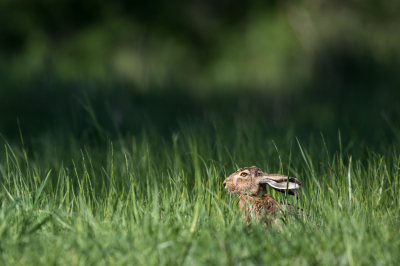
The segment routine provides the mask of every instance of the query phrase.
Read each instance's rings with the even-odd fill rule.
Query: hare
[[[288,192],[288,194],[295,195],[295,190],[301,187],[300,181],[295,178],[276,174],[266,174],[255,166],[239,169],[224,180],[223,184],[226,190],[230,193],[239,195],[239,207],[241,212],[245,206],[244,215],[248,224],[251,220],[252,212],[256,214],[257,220],[266,220],[265,226],[276,220],[276,216],[286,209],[292,212],[296,211],[294,207],[279,202],[267,194],[266,189],[266,185],[268,185],[274,189],[283,193]],[[302,210],[298,209],[296,214],[301,215]]]

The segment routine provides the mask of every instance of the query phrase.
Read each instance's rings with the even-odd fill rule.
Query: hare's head
[[[224,180],[223,184],[225,188],[229,193],[234,194],[248,194],[251,196],[257,196],[261,192],[266,190],[266,185],[268,185],[274,189],[281,192],[285,193],[286,190],[290,194],[294,195],[294,190],[300,188],[302,184],[298,180],[294,178],[276,174],[266,174],[258,168],[256,166],[252,166],[239,169]]]

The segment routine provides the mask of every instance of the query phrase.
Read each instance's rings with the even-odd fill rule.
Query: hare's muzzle
[[[226,189],[226,181],[225,182],[224,180],[223,185]]]

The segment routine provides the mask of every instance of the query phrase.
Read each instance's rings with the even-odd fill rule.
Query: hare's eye
[[[244,177],[247,176],[247,173],[243,172],[239,175]]]

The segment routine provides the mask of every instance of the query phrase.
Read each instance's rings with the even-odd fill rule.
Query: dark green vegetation
[[[399,49],[400,43],[399,26],[400,5],[398,0],[332,1],[321,0],[291,1],[269,0],[229,0],[217,3],[210,0],[181,0],[152,2],[119,0],[108,2],[97,0],[60,0],[56,2],[45,0],[1,0],[0,6],[0,78],[3,88],[15,88],[15,84],[28,83],[39,76],[49,77],[56,76],[69,81],[87,79],[103,80],[116,79],[133,84],[143,91],[168,90],[170,85],[178,85],[200,94],[217,89],[222,92],[245,89],[260,91],[271,91],[278,95],[306,89],[318,89],[324,91],[347,91],[349,87],[365,91],[369,95],[378,86],[383,95],[395,81],[399,85],[400,56]]]

